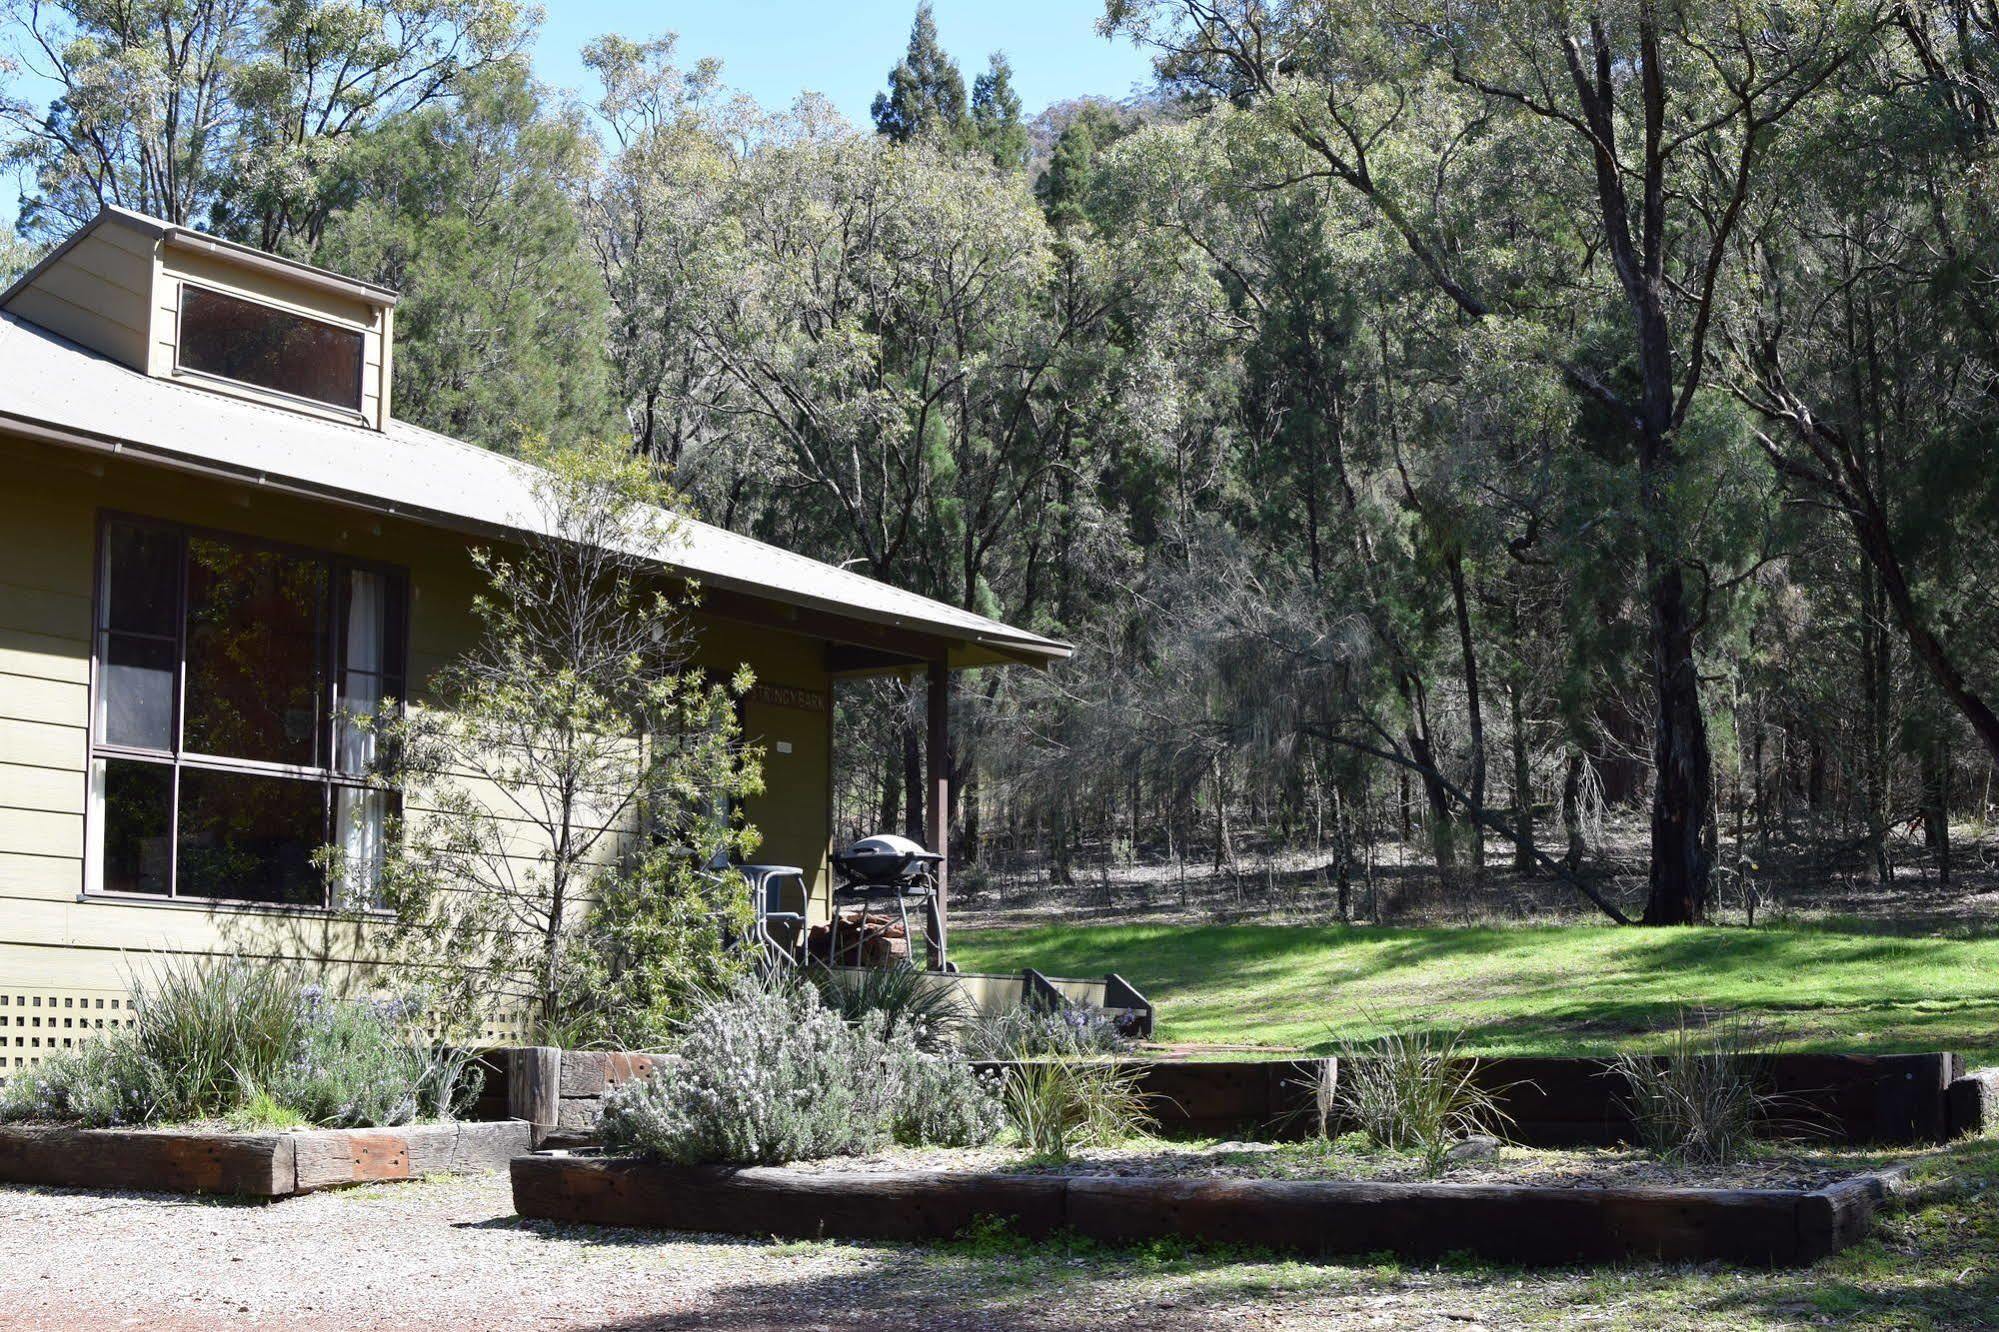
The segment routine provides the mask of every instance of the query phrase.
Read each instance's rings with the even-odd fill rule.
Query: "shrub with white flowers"
[[[959,1039],[967,1058],[998,1061],[1054,1057],[1115,1055],[1131,1051],[1137,1043],[1123,1031],[1117,1016],[1106,1009],[1073,1003],[1059,1008],[1019,1007],[976,1017],[963,1027]]]
[[[873,1151],[890,1142],[965,1145],[990,1141],[1003,1123],[994,1082],[977,1078],[968,1067],[887,1038],[879,1014],[851,1026],[802,985],[746,982],[698,1004],[683,1025],[672,1054],[649,1079],[630,1082],[606,1097],[602,1129],[606,1144],[676,1163],[770,1164]]]

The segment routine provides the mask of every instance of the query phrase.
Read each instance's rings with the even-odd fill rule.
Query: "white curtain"
[[[340,685],[340,714],[336,724],[335,768],[342,773],[364,774],[376,755],[375,731],[356,720],[373,718],[381,704],[387,629],[387,582],[378,572],[349,570],[344,659]],[[383,791],[336,786],[334,796],[335,832],[342,855],[341,900],[348,907],[379,906],[387,798]]]
[[[344,907],[380,906],[380,883],[384,857],[384,827],[387,805],[386,792],[348,787],[336,787],[334,811],[337,838],[341,854],[341,877],[339,896]]]
[[[375,754],[375,737],[371,729],[355,724],[354,719],[372,717],[381,701],[386,631],[386,584],[381,574],[363,570],[351,570],[345,632],[346,650],[341,686],[341,715],[337,729],[336,768],[343,773],[364,773]]]

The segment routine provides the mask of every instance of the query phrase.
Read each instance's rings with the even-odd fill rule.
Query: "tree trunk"
[[[1939,884],[1944,885],[1951,883],[1951,848],[1949,824],[1950,796],[1950,760],[1948,743],[1941,737],[1926,747],[1923,765],[1923,817],[1926,845],[1937,868]]]
[[[1433,774],[1437,766],[1428,735],[1413,728],[1405,732],[1405,740],[1412,756],[1418,763],[1426,800],[1427,822],[1431,835],[1433,858],[1440,877],[1447,887],[1454,883],[1457,858],[1448,795]]]
[[[1587,849],[1584,834],[1581,804],[1581,788],[1584,758],[1580,751],[1571,749],[1567,755],[1561,801],[1562,816],[1567,844],[1563,863],[1572,872],[1579,871],[1585,858]]]
[[[1469,598],[1461,551],[1453,544],[1450,551],[1448,565],[1461,658],[1468,714],[1469,766],[1467,788],[1475,808],[1486,808],[1487,760],[1479,667],[1469,610]],[[1484,882],[1483,831],[1475,822],[1467,820],[1464,831],[1471,841],[1465,849],[1475,882]]]
[[[1693,650],[1694,620],[1686,601],[1682,567],[1655,554],[1648,556],[1654,636],[1654,684],[1657,707],[1654,750],[1655,784],[1652,818],[1650,885],[1643,923],[1650,925],[1692,924],[1703,920],[1707,912],[1714,851],[1711,792],[1712,766]]]
[[[1885,885],[1893,881],[1888,851],[1887,823],[1890,813],[1887,770],[1890,757],[1887,738],[1889,706],[1885,628],[1880,611],[1879,577],[1871,564],[1863,558],[1858,569],[1860,585],[1860,637],[1862,673],[1864,740],[1863,768],[1864,826],[1869,832],[1869,849],[1872,855],[1877,882]]]
[[[976,762],[966,761],[962,780],[954,785],[954,797],[959,806],[960,819],[958,836],[954,840],[954,851],[962,864],[976,866],[983,864],[981,843],[982,829],[979,768]]]
[[[924,798],[925,783],[923,765],[922,738],[915,720],[905,712],[902,731],[904,835],[920,844],[928,845],[925,837]]]
[[[902,803],[902,757],[892,752],[883,756],[883,768],[879,810],[873,831],[886,831],[896,826],[898,810]]]
[[[1535,869],[1533,800],[1530,757],[1526,737],[1521,685],[1516,680],[1508,689],[1509,713],[1513,775],[1513,797],[1518,840],[1514,849],[1513,866],[1517,872],[1528,873]]]

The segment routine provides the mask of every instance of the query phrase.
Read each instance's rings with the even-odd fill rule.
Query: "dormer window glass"
[[[177,366],[357,413],[361,408],[364,348],[363,332],[185,282],[181,284]]]

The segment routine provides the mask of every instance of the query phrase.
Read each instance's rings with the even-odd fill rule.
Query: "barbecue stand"
[[[915,959],[910,921],[912,903],[918,906],[926,948],[938,957],[940,969],[948,970],[942,925],[937,910],[937,868],[944,858],[908,838],[887,834],[864,838],[829,858],[842,880],[833,890],[829,942],[832,961],[838,966],[850,953],[852,965],[862,965],[868,940],[884,936],[887,930],[869,926],[870,908],[893,906],[902,926],[902,935],[912,963]],[[842,941],[848,925],[840,913],[843,907],[859,907],[858,920],[852,923],[852,940]]]

